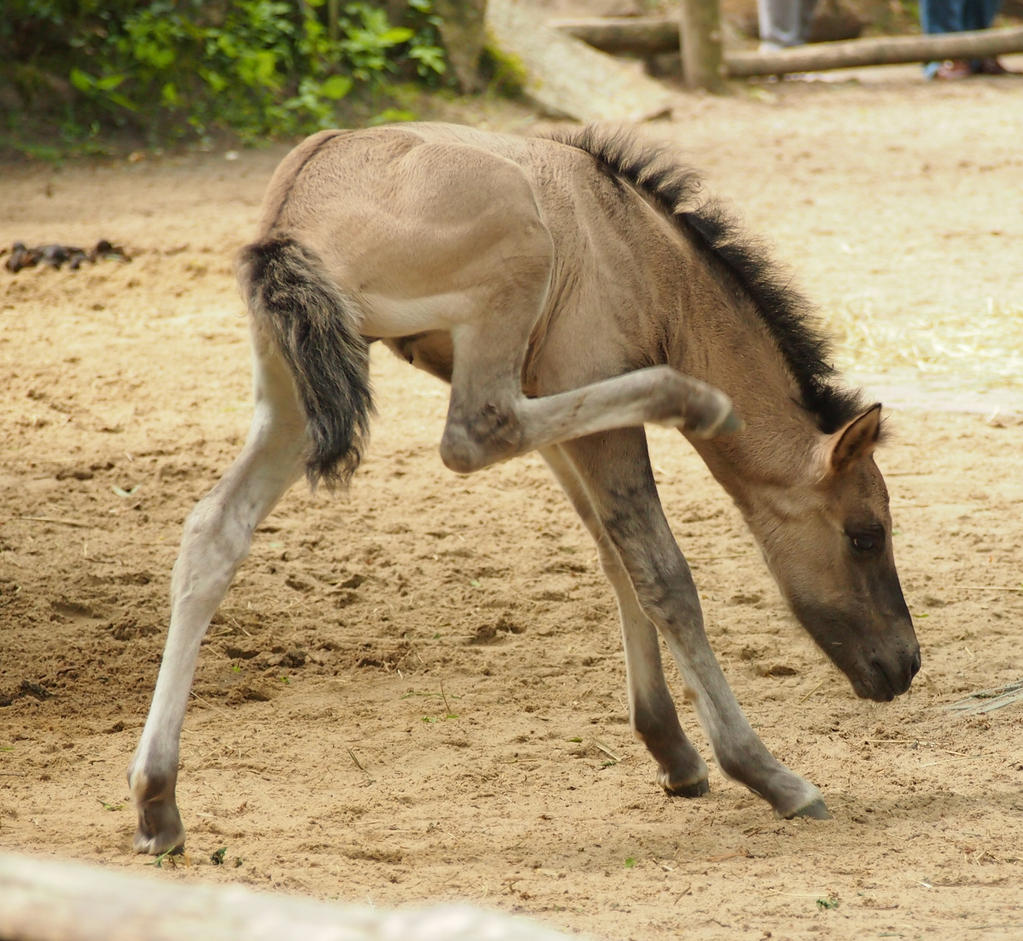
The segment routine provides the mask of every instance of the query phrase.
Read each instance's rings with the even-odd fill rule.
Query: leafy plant
[[[446,64],[431,0],[412,0],[402,24],[391,24],[383,7],[361,0],[340,3],[335,21],[322,0],[294,4],[283,0],[149,0],[141,3],[122,0],[72,2],[68,0],[15,0],[0,24],[0,55],[22,68],[0,66],[0,75],[12,75],[24,101],[39,100],[38,90],[48,81],[65,84],[64,136],[78,139],[97,136],[105,127],[147,132],[153,144],[168,139],[205,136],[226,128],[246,141],[302,133],[337,123],[337,103],[357,91],[365,97],[386,97],[393,82],[408,80],[435,86],[444,80]],[[48,79],[63,62],[63,77]]]
[[[179,850],[171,849],[156,856],[151,862],[147,864],[155,867],[161,869],[164,861],[169,862],[172,866],[176,866],[176,857],[181,854]]]

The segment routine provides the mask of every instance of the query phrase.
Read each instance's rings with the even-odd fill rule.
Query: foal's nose
[[[881,701],[889,701],[908,690],[921,665],[920,646],[916,645],[912,652],[905,650],[884,657],[875,655],[868,661],[875,676],[884,678],[877,697]]]
[[[921,657],[919,645],[916,645],[909,660],[904,662],[904,670],[899,688],[894,691],[899,694],[908,690],[914,678],[917,674],[921,666]]]

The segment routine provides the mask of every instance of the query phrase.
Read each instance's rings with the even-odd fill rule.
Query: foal
[[[375,339],[452,386],[440,451],[446,466],[463,474],[534,449],[542,454],[590,532],[618,600],[627,666],[632,726],[659,765],[659,781],[669,794],[695,796],[707,792],[707,767],[682,730],[662,672],[658,634],[668,646],[722,771],[765,798],[780,816],[828,816],[819,791],[773,758],[747,722],[707,642],[695,585],[658,502],[642,425],[650,422],[679,428],[738,505],[795,615],[863,697],[887,701],[906,690],[920,665],[919,650],[894,565],[887,491],[871,455],[880,437],[880,408],[835,385],[824,342],[807,321],[800,298],[783,285],[761,254],[714,205],[699,204],[693,172],[624,134],[587,129],[555,139],[507,137],[449,125],[423,124],[314,134],[286,157],[271,180],[256,238],[241,254],[240,283],[251,313],[255,404],[249,436],[238,459],[189,516],[173,577],[171,624],[151,709],[128,776],[139,818],[135,849],[156,854],[183,845],[184,831],[174,798],[180,733],[202,636],[250,544],[253,530],[304,471],[311,483],[345,484],[359,463],[371,414],[367,346]]]

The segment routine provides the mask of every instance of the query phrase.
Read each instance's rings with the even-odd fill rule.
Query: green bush
[[[324,0],[163,0],[138,2],[82,0],[15,0],[0,27],[0,52],[23,99],[38,101],[40,90],[58,90],[64,77],[63,128],[65,136],[85,136],[111,127],[145,133],[153,143],[229,130],[246,140],[301,133],[336,123],[337,102],[354,91],[379,93],[399,79],[434,85],[444,82],[446,65],[430,0],[411,0],[402,24],[392,24],[381,7],[363,0],[343,0],[327,5]]]

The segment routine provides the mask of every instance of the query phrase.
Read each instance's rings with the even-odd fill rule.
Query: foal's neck
[[[728,276],[722,279],[715,266],[693,265],[688,279],[686,308],[681,315],[682,327],[672,364],[683,372],[710,383],[730,396],[746,427],[741,433],[692,442],[720,483],[742,507],[748,507],[757,485],[787,486],[804,479],[812,456],[822,437],[813,415],[801,405],[802,395],[775,337],[745,292]]]

